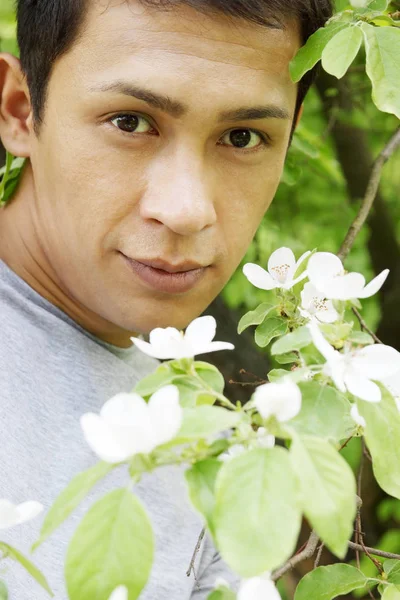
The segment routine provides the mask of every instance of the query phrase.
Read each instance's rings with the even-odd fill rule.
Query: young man
[[[0,496],[17,503],[33,498],[48,507],[73,476],[94,464],[96,459],[84,443],[78,417],[89,411],[97,412],[105,401],[118,392],[131,391],[137,381],[154,368],[155,363],[138,352],[129,338],[166,325],[182,328],[207,308],[238,266],[276,192],[288,147],[311,76],[296,86],[289,77],[289,63],[301,45],[331,14],[330,0],[202,0],[172,1],[18,0],[18,36],[22,60],[0,53],[0,137],[10,154],[29,158],[15,196],[0,212],[0,427],[1,439]],[[218,575],[234,583],[235,579],[206,537],[196,562],[197,581],[185,575],[203,523],[189,506],[181,470],[169,468],[143,479],[135,488],[150,513],[157,539],[156,556],[151,578],[141,597],[145,600],[206,600]],[[67,599],[62,568],[68,542],[82,515],[106,491],[126,484],[126,474],[117,470],[89,496],[79,509],[35,554],[34,561],[46,574],[58,600]],[[38,600],[47,596],[20,568],[12,566],[5,575],[11,600]],[[1,538],[26,552],[38,536],[40,518],[3,534]]]

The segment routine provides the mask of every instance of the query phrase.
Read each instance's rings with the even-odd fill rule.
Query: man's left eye
[[[121,114],[114,117],[109,121],[116,127],[122,131],[126,133],[146,133],[153,128],[147,119],[141,116],[135,114],[131,114]]]
[[[267,137],[260,133],[250,129],[235,129],[228,132],[223,136],[222,140],[227,139],[224,143],[228,145],[232,145],[236,148],[253,149],[260,145],[264,145],[268,145]],[[262,143],[260,144],[260,138]]]

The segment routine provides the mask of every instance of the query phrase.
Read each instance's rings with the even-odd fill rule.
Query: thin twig
[[[195,548],[193,554],[189,567],[186,573],[187,577],[190,577],[190,575],[193,569],[193,571],[194,577],[197,584],[199,586],[196,575],[194,565],[196,557],[197,554],[199,550],[206,531],[204,527],[200,534]]]
[[[324,543],[321,543],[319,548],[318,551],[314,564],[314,569],[317,568],[321,559],[322,552],[324,548]]]
[[[338,257],[343,261],[347,256],[354,243],[355,239],[363,226],[371,210],[372,206],[377,194],[381,178],[383,167],[387,161],[400,144],[400,127],[394,134],[389,141],[374,163],[371,173],[366,192],[359,211],[350,228],[338,253]]]
[[[309,538],[305,548],[300,552],[287,561],[281,568],[276,570],[272,575],[272,580],[276,581],[282,577],[285,573],[292,569],[298,564],[303,561],[312,557],[316,550],[319,540],[318,535],[313,531],[312,531]]]
[[[400,555],[398,554],[391,553],[369,547],[363,546],[359,544],[353,542],[349,542],[348,545],[349,548],[354,550],[358,550],[365,553],[367,552],[370,554],[378,556],[385,558],[400,560]]]
[[[376,335],[368,326],[357,309],[357,308],[353,307],[352,310],[354,314],[355,314],[359,321],[362,329],[366,331],[373,338],[376,343],[383,344],[383,343]]]

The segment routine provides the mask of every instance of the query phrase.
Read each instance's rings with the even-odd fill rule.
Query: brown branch
[[[348,545],[349,548],[358,551],[378,556],[385,558],[400,560],[400,555],[368,547],[353,542],[349,542]]]
[[[356,238],[364,224],[370,212],[377,194],[381,178],[383,166],[394,152],[400,145],[400,127],[394,134],[389,141],[374,163],[371,173],[366,192],[359,211],[356,217],[351,225],[343,243],[338,253],[338,257],[343,261],[347,256],[353,245]]]
[[[353,312],[356,316],[360,323],[362,329],[366,331],[373,338],[376,343],[383,344],[383,343],[376,335],[368,326],[357,309],[357,308],[353,307],[352,310]]]
[[[321,543],[314,563],[314,569],[317,568],[320,562],[323,550],[325,546],[324,543]]]
[[[187,577],[190,577],[190,575],[193,569],[194,578],[198,586],[198,583],[195,571],[194,565],[196,557],[197,554],[199,550],[206,531],[204,527],[200,534],[195,548],[193,554],[189,567],[186,573]]]
[[[285,573],[292,569],[298,564],[303,561],[310,558],[314,555],[319,542],[319,538],[317,534],[313,531],[312,531],[305,548],[300,552],[287,561],[281,568],[276,570],[272,575],[271,580],[276,581],[282,577]]]

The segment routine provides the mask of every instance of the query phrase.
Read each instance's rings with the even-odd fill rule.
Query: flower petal
[[[198,347],[203,347],[209,344],[214,339],[216,331],[216,319],[212,316],[203,316],[194,320],[187,326],[184,338],[186,343],[193,347],[195,349]],[[198,353],[194,352],[193,356]]]
[[[218,351],[223,350],[234,350],[235,346],[231,343],[227,342],[212,342],[212,343],[207,346],[206,346],[198,352],[198,354],[209,353]]]
[[[169,385],[160,389],[152,395],[149,401],[148,406],[152,427],[154,432],[155,442],[158,445],[164,444],[174,438],[180,429],[182,424],[183,416],[182,408],[179,403],[179,391],[177,387],[173,385]]]
[[[377,293],[381,288],[385,282],[387,278],[389,273],[389,268],[383,271],[366,285],[362,293],[358,298],[367,298]]]
[[[293,382],[289,380],[286,381],[263,384],[257,388],[253,396],[255,406],[263,418],[267,419],[274,415],[279,422],[285,422],[295,417],[300,412],[302,399],[300,388]]]
[[[306,324],[311,334],[312,338],[314,344],[317,349],[328,362],[335,359],[339,353],[333,348],[325,338],[316,323],[312,322]]]
[[[147,413],[148,407],[144,399],[136,393],[119,393],[107,401],[104,404],[100,412],[101,417],[113,424],[124,426],[135,425],[139,419],[143,418]]]
[[[90,447],[97,455],[100,459],[113,464],[121,462],[131,457],[134,453],[130,454],[122,445],[119,440],[115,437],[111,428],[100,416],[93,413],[87,413],[81,416],[80,422],[86,441]]]
[[[0,530],[8,528],[13,526],[17,523],[19,515],[17,509],[14,504],[9,501],[5,499],[0,499]]]
[[[330,279],[324,279],[316,284],[317,288],[324,294],[327,299],[348,300],[361,297],[365,283],[365,279],[363,275],[359,273],[348,273],[348,274],[338,277]]]
[[[367,346],[354,352],[351,361],[351,366],[361,374],[373,380],[380,380],[394,374],[400,370],[400,352],[390,346],[382,344],[376,344]]]
[[[353,404],[350,413],[352,418],[357,425],[364,428],[366,427],[366,422],[364,418],[360,414],[358,410],[357,404]]]
[[[260,289],[267,290],[271,290],[277,288],[277,283],[271,276],[267,271],[258,265],[250,263],[247,263],[243,268],[243,272],[251,284]]]
[[[296,263],[293,251],[289,248],[285,247],[281,247],[272,253],[268,262],[268,270],[270,274],[280,285],[292,279]]]
[[[339,319],[339,315],[333,305],[331,301],[326,301],[325,308],[316,311],[316,316],[319,321],[323,323],[333,323]]]
[[[238,591],[237,600],[281,600],[281,597],[274,583],[269,579],[261,577],[254,577],[252,578],[243,580]]]
[[[16,507],[18,515],[17,525],[18,524],[25,522],[35,518],[37,516],[44,510],[44,506],[40,503],[36,501],[27,501],[22,503]]]
[[[310,281],[318,288],[318,284],[327,279],[331,279],[337,276],[340,276],[344,274],[344,268],[340,259],[334,254],[326,252],[318,252],[310,257],[307,267],[307,271]]]
[[[126,586],[122,585],[120,586],[119,586],[114,590],[109,598],[109,600],[128,600],[128,590]]]
[[[380,389],[376,384],[352,369],[348,369],[345,375],[344,380],[348,391],[355,396],[363,400],[373,403],[377,403],[381,401],[381,393]]]

